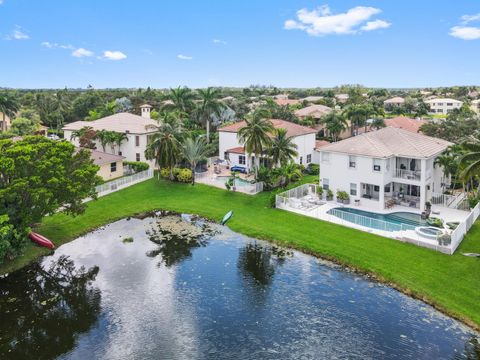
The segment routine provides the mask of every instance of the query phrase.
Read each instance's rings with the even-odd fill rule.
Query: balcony
[[[397,178],[405,179],[409,180],[420,181],[421,179],[421,171],[419,170],[409,170],[396,168],[395,170],[394,168],[394,177]]]

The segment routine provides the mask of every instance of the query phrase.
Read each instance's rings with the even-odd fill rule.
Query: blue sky
[[[35,88],[84,87],[90,84],[97,88],[114,87],[168,87],[182,85],[193,87],[216,86],[247,86],[253,84],[275,85],[282,87],[326,87],[355,83],[378,87],[415,87],[461,85],[480,85],[480,2],[476,0],[438,1],[401,0],[329,1],[291,0],[214,0],[207,1],[154,0],[0,0],[0,86]]]

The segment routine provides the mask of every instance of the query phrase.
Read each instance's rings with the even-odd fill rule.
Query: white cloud
[[[78,48],[72,52],[72,56],[80,58],[85,57],[90,57],[94,56],[94,52],[91,51],[84,48]]]
[[[478,27],[462,26],[455,26],[450,29],[450,33],[449,33],[451,36],[465,40],[475,40],[480,39],[480,28]]]
[[[41,46],[51,49],[56,49],[56,48],[72,50],[75,48],[73,46],[69,44],[65,45],[63,44],[53,43],[46,41],[41,43]]]
[[[123,53],[119,51],[110,51],[108,50],[103,52],[103,58],[108,60],[117,61],[122,60],[127,58],[127,56]]]
[[[391,23],[388,22],[383,20],[378,19],[376,20],[367,22],[365,25],[360,28],[363,31],[372,31],[374,30],[387,28],[391,26]]]
[[[218,39],[214,39],[211,41],[215,44],[222,45],[226,45],[227,43],[226,41]]]
[[[461,18],[463,24],[467,24],[471,22],[478,21],[480,20],[480,13],[472,15],[463,15]]]
[[[332,34],[342,35],[345,34],[354,34],[363,31],[369,31],[389,27],[391,24],[383,20],[375,20],[366,22],[375,15],[381,13],[380,9],[372,7],[357,6],[343,13],[333,14],[328,5],[324,5],[311,11],[304,8],[297,11],[297,20],[288,19],[285,23],[284,28],[288,30],[296,29],[304,31],[313,36],[322,36]]]
[[[192,60],[193,58],[193,57],[180,54],[176,56],[178,57],[177,58],[181,60]]]
[[[30,39],[30,36],[27,34],[25,32],[21,27],[17,25],[13,31],[9,34],[5,36],[4,35],[4,40],[26,40]]]

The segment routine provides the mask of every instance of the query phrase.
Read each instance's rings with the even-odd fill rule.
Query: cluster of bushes
[[[173,167],[172,172],[170,168],[162,168],[160,171],[160,176],[163,178],[185,183],[188,183],[192,182],[192,172],[190,169],[184,168],[174,168]],[[173,179],[170,178],[171,174],[173,175]]]
[[[319,165],[311,163],[306,167],[305,172],[310,175],[319,175],[320,169]]]
[[[291,163],[286,165],[276,168],[271,169],[266,167],[260,167],[257,174],[257,181],[260,181],[264,183],[264,190],[269,190],[274,189],[280,187],[285,187],[290,183],[299,181],[303,176],[303,172],[305,171],[305,167],[294,163]]]
[[[8,215],[0,215],[0,264],[4,259],[9,260],[20,254],[24,246],[27,241],[27,235],[30,229],[25,227],[23,233],[15,228],[13,224],[10,223]]]
[[[144,171],[149,169],[149,164],[144,162],[125,161],[123,163],[124,166],[128,166],[131,169],[136,173]]]

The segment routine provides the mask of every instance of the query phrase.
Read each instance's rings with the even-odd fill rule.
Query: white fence
[[[451,254],[453,254],[469,230],[480,215],[480,201],[472,210],[468,216],[465,221],[461,222],[451,234]]]
[[[452,195],[436,193],[432,193],[430,201],[433,205],[438,205],[454,209],[469,211],[470,210],[468,202],[465,197],[465,193],[462,192],[456,195]]]
[[[137,173],[132,175],[123,177],[118,179],[107,182],[96,187],[96,191],[99,197],[103,196],[135,184],[149,179],[153,177],[154,173],[153,169],[149,169],[142,172]]]

